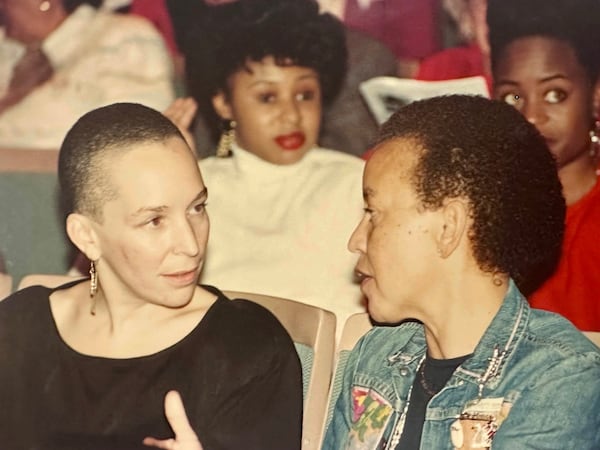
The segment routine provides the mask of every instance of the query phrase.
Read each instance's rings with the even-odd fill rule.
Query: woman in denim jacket
[[[476,97],[449,96],[416,102],[397,111],[383,127],[374,154],[367,164],[363,179],[365,214],[349,241],[349,249],[360,256],[356,268],[372,319],[389,326],[376,326],[354,348],[346,366],[342,388],[325,440],[324,449],[467,449],[478,448],[513,449],[600,449],[600,352],[562,316],[529,308],[523,294],[532,291],[553,269],[560,253],[565,207],[553,157],[536,129],[507,104]]]

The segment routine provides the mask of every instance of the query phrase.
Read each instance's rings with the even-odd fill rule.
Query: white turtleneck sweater
[[[338,337],[346,318],[351,314],[364,311],[359,286],[353,282],[353,269],[358,257],[347,250],[347,241],[362,215],[362,174],[364,162],[354,156],[320,148],[311,149],[300,162],[290,165],[276,165],[265,161],[246,151],[236,147],[231,158],[211,157],[200,161],[200,169],[209,194],[207,209],[211,224],[209,243],[201,281],[226,290],[236,290],[284,297],[324,308],[336,313]]]
[[[81,5],[62,22],[42,43],[42,48],[54,70],[53,76],[0,115],[0,147],[58,149],[66,133],[79,117],[90,110],[113,103],[126,101],[140,103],[162,111],[174,100],[172,61],[162,37],[149,21],[139,17],[96,10],[88,5]],[[0,97],[5,94],[14,68],[25,51],[23,45],[5,36],[0,31]]]

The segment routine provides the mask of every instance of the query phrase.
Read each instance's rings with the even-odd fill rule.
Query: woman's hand
[[[142,441],[146,445],[168,450],[204,450],[197,436],[189,423],[180,394],[176,391],[170,391],[166,394],[164,404],[166,417],[175,435],[175,438],[161,440],[151,437],[147,437]]]
[[[177,126],[191,149],[194,153],[196,152],[195,141],[192,134],[189,129],[197,110],[197,105],[194,99],[190,97],[178,98],[162,113],[167,117]]]
[[[52,77],[53,73],[53,69],[49,60],[40,47],[28,49],[14,69],[7,93],[0,100],[0,113],[19,102],[37,87]]]

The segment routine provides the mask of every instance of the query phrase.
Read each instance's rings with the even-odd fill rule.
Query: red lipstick
[[[293,151],[297,150],[302,147],[305,141],[305,136],[303,132],[296,132],[288,134],[278,136],[273,140],[284,150]]]

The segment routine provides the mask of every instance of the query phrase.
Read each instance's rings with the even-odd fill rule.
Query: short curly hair
[[[491,50],[492,70],[496,68],[505,48],[514,41],[521,38],[533,36],[541,36],[555,39],[566,43],[573,49],[579,62],[585,70],[591,82],[594,83],[600,75],[600,0],[488,0],[487,20],[489,27],[489,37]]]
[[[199,109],[214,132],[218,133],[219,119],[212,107],[211,98],[220,91],[228,92],[227,80],[232,74],[247,67],[247,61],[261,61],[268,56],[273,56],[277,64],[284,66],[292,64],[314,69],[318,73],[324,105],[330,103],[340,91],[347,68],[347,51],[343,24],[331,14],[320,13],[318,3],[314,0],[239,0],[235,2],[204,8],[194,30],[187,35],[183,48],[186,61],[186,80],[189,91],[199,104]]]
[[[163,142],[173,137],[185,140],[179,130],[166,116],[155,110],[140,104],[130,103],[116,103],[90,111],[82,116],[71,128],[65,137],[59,152],[58,174],[62,210],[65,215],[75,212],[85,214],[100,222],[102,221],[102,210],[105,202],[114,198],[117,194],[107,178],[105,163],[108,157],[131,150],[135,144],[151,142]]]
[[[398,138],[414,140],[421,150],[411,178],[416,193],[424,209],[434,210],[440,208],[445,200],[451,198],[466,198],[470,204],[473,224],[469,234],[475,258],[481,269],[487,272],[508,274],[513,278],[523,293],[528,294],[537,288],[554,270],[560,256],[566,209],[555,161],[541,135],[516,109],[504,103],[474,96],[452,95],[414,102],[400,109],[382,126],[378,143]]]

